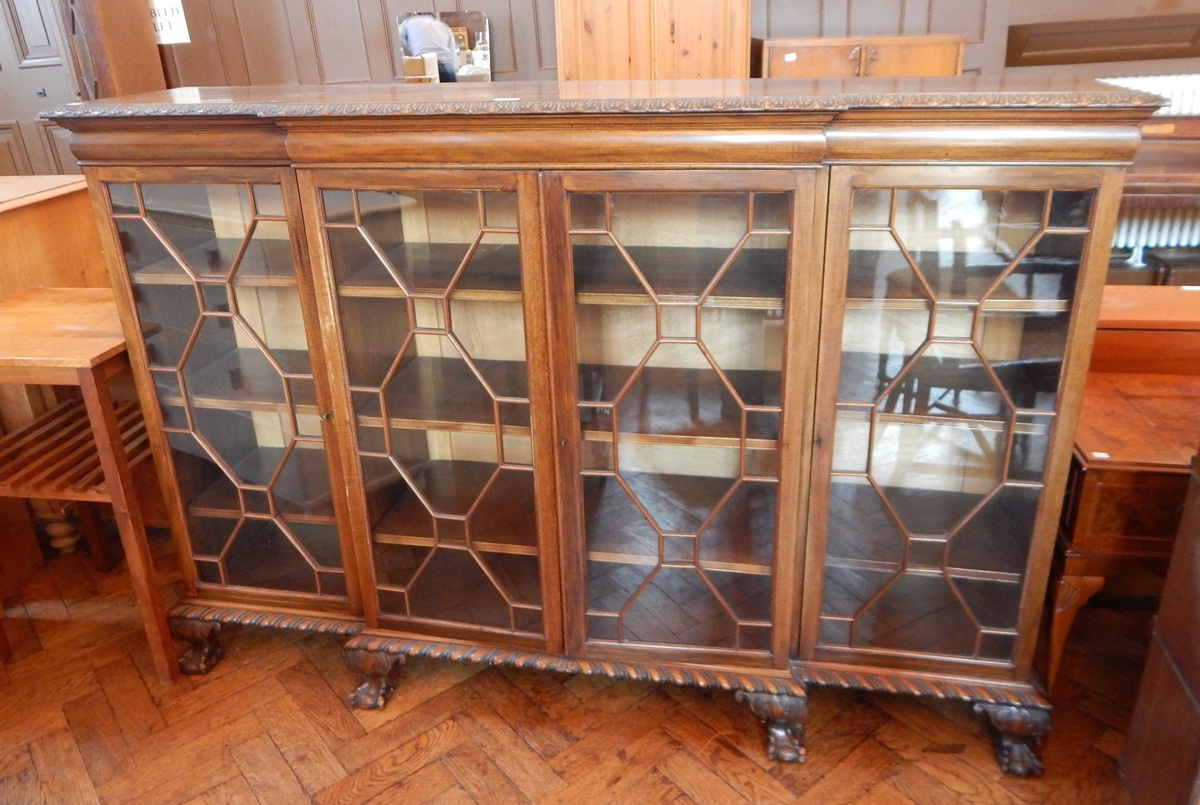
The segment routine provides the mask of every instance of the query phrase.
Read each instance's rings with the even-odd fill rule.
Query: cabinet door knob
[[[330,420],[332,416],[332,411],[327,411],[322,413],[319,417],[320,421],[324,422]]]

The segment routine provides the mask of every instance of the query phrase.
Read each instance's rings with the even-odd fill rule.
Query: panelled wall
[[[261,85],[278,84],[326,84],[398,81],[402,76],[395,21],[398,16],[408,11],[482,11],[490,20],[492,69],[495,80],[534,80],[555,78],[554,6],[552,0],[342,0],[183,0],[193,43],[162,48],[169,86]]]
[[[193,43],[162,48],[169,86],[244,84],[326,84],[397,80],[401,74],[395,31],[396,16],[407,11],[479,10],[489,17],[492,35],[492,65],[494,80],[535,80],[556,78],[555,0],[242,0],[183,0]],[[961,34],[967,37],[964,73],[997,72],[1002,69],[1009,0],[753,0],[751,35],[758,38],[945,33]]]

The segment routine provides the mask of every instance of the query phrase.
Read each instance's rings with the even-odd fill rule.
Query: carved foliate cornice
[[[1150,93],[1092,83],[1064,88],[993,87],[994,82],[950,84],[940,82],[923,89],[919,81],[862,92],[862,84],[831,92],[827,82],[778,80],[765,81],[699,82],[689,87],[688,82],[631,82],[626,86],[536,82],[470,86],[465,90],[389,85],[306,88],[256,88],[189,91],[185,89],[147,95],[65,105],[42,112],[42,117],[59,120],[115,118],[198,117],[284,119],[450,116],[775,113],[782,112],[822,112],[834,114],[851,110],[945,109],[952,110],[990,109],[995,110],[1118,108],[1153,109],[1163,101]]]
[[[518,650],[373,635],[357,635],[345,645],[347,651],[381,652],[394,655],[424,657],[574,674],[602,675],[630,680],[716,688],[777,695],[804,696],[804,686],[795,680],[729,672],[706,668],[575,658]]]

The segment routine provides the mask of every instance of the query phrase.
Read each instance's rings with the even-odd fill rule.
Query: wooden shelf
[[[285,376],[307,381],[313,376],[308,351],[274,349],[271,354],[281,365],[284,375],[280,375],[257,348],[237,348],[227,352],[197,372],[189,372],[185,364],[184,375],[187,386],[187,403],[194,407],[234,409],[248,411],[288,412],[284,394]],[[292,384],[293,406],[298,410],[316,414],[315,386],[310,382]],[[167,404],[181,405],[185,402],[180,396],[168,395],[161,401]]]
[[[297,446],[288,459],[289,467],[271,487],[279,517],[291,522],[332,523],[334,518],[326,459],[324,450]],[[223,473],[218,481],[210,485],[187,503],[188,512],[196,516],[238,519],[245,515],[234,484]],[[238,478],[252,478],[268,476],[279,465],[285,452],[283,448],[269,447],[259,445],[240,459],[231,469]],[[262,484],[247,484],[252,494],[263,495]],[[255,513],[265,516],[270,513],[264,510]]]
[[[454,287],[453,299],[488,299],[521,301],[520,255],[518,245],[480,243]],[[405,243],[387,251],[387,259],[409,286],[410,294],[440,295],[448,288],[469,248],[469,244]],[[375,260],[367,265],[351,269],[338,279],[338,293],[343,296],[404,298],[408,296],[381,262]]]
[[[658,564],[660,553],[658,532],[644,517],[616,479],[607,475],[588,475],[583,478],[588,561],[638,565]],[[713,506],[734,483],[734,479],[671,474],[621,472],[621,477],[655,519],[660,530],[674,534],[692,534],[708,518]],[[742,506],[755,511],[727,520],[719,514],[699,537],[699,566],[708,569],[769,576],[773,551],[775,502],[773,496],[768,505]],[[725,512],[732,511],[745,501],[735,499],[726,504]]]
[[[666,302],[695,302],[730,254],[730,250],[700,247],[649,247],[640,246],[626,248],[660,300]],[[765,309],[782,309],[787,265],[787,251],[782,249],[743,249],[704,303],[706,307]],[[615,246],[575,245],[572,250],[576,299],[581,304],[647,305],[655,302]]]
[[[257,238],[249,241],[233,279],[234,284],[255,287],[297,287],[290,240]],[[214,238],[182,250],[181,255],[195,275],[203,280],[220,280],[228,274],[231,265],[243,243],[241,239]],[[146,284],[176,285],[191,284],[192,279],[173,258],[168,257],[130,271],[131,280],[135,285]]]
[[[59,404],[28,424],[0,437],[0,497],[40,498],[100,502],[111,501],[84,401],[71,399]],[[132,467],[150,458],[150,448],[140,408],[135,401],[121,402],[115,410],[128,463]]]
[[[468,432],[494,432],[496,420],[495,401],[466,362],[458,358],[418,357],[406,361],[385,388],[384,395],[390,426],[395,427]],[[495,388],[512,391],[527,389],[526,364],[519,361],[476,361],[475,365]],[[360,403],[356,416],[360,426],[383,427],[378,405],[372,398]],[[504,424],[504,433],[529,434],[528,423],[518,425]]]
[[[936,253],[924,258],[919,254],[915,258],[922,275],[936,294],[938,306],[980,307],[986,312],[1058,313],[1069,310],[1070,298],[1031,297],[1038,278],[1062,275],[1060,293],[1073,296],[1074,274],[1079,268],[1079,261],[1065,258],[1031,256],[1022,261],[986,299],[981,298],[1008,264],[1008,259],[1003,255],[987,252],[965,254],[963,267],[944,267],[931,262],[939,258]],[[847,277],[846,302],[848,308],[884,308],[890,310],[928,310],[933,304],[900,251],[851,250]]]

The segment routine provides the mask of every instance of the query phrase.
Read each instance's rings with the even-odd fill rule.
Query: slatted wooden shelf
[[[43,498],[99,502],[109,502],[111,497],[105,483],[103,470],[84,401],[80,399],[71,399],[61,403],[26,425],[0,438],[0,497]],[[150,458],[150,446],[140,408],[134,400],[116,405],[117,418],[128,462],[131,468]]]

